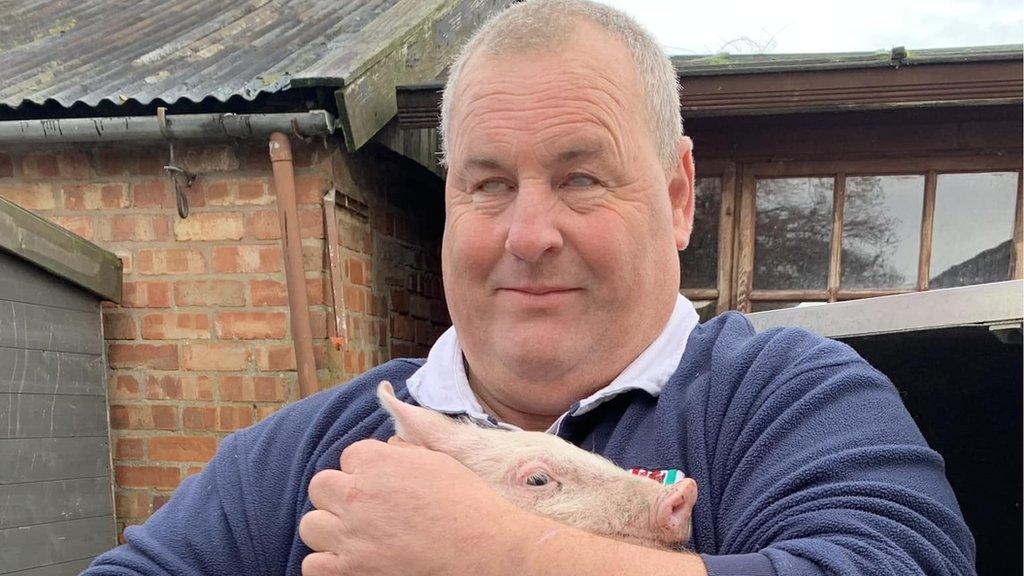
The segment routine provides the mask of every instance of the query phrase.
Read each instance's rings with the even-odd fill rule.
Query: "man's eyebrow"
[[[556,157],[556,161],[560,163],[564,163],[576,160],[592,158],[603,155],[605,151],[603,147],[599,146],[582,146],[565,150],[559,153]]]
[[[474,156],[468,158],[465,163],[466,168],[471,168],[493,170],[501,170],[505,168],[504,164],[496,158],[488,156]]]

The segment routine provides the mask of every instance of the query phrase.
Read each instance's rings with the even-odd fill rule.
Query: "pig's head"
[[[396,435],[406,442],[448,454],[485,480],[504,497],[520,507],[590,532],[645,545],[675,548],[687,545],[690,535],[690,517],[697,495],[696,483],[690,477],[667,487],[649,478],[633,475],[600,456],[583,450],[556,436],[538,432],[514,432],[479,427],[471,423],[454,420],[439,413],[405,403],[395,397],[390,383],[384,381],[378,387],[379,401],[395,420]]]

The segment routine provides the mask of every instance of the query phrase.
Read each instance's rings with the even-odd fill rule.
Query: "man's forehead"
[[[538,139],[528,144],[528,150],[520,150],[499,138],[488,139],[486,133],[471,137],[469,151],[461,163],[465,168],[487,170],[508,168],[510,164],[525,153],[532,155],[545,162],[562,164],[599,159],[612,153],[613,141],[609,138],[595,134],[578,133],[566,135],[560,138]]]

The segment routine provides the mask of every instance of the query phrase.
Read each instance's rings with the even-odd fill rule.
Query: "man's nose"
[[[505,245],[506,251],[527,262],[534,263],[540,260],[546,253],[558,251],[562,247],[563,241],[561,232],[558,227],[556,220],[558,201],[548,185],[521,185],[511,208],[511,218]]]

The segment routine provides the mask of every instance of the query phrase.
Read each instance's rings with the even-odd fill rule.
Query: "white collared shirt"
[[[659,336],[609,384],[574,405],[571,415],[576,416],[589,412],[601,404],[619,395],[632,390],[643,390],[656,397],[676,370],[681,360],[689,335],[699,322],[698,315],[691,302],[679,294],[674,309],[666,325]],[[504,428],[517,429],[514,425],[497,422],[485,413],[470,388],[463,360],[463,354],[455,329],[451,326],[433,345],[428,355],[426,363],[407,379],[407,386],[412,396],[419,405],[444,413],[467,415],[477,420],[486,421]],[[558,418],[548,431],[554,433],[568,412]]]

